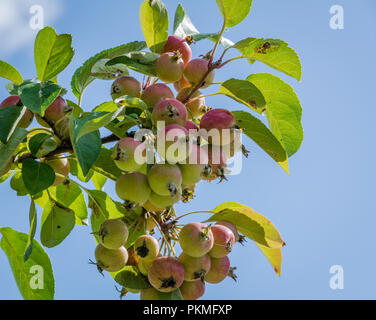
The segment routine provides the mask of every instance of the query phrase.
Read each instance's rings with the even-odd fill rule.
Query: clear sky
[[[238,282],[228,279],[218,285],[207,285],[205,299],[375,299],[375,247],[373,243],[376,223],[375,187],[376,175],[373,163],[376,154],[375,145],[374,120],[376,109],[373,95],[375,91],[376,1],[324,0],[320,1],[296,0],[254,0],[251,13],[245,21],[227,32],[225,36],[235,41],[251,36],[277,38],[287,41],[300,55],[303,66],[303,75],[301,83],[259,63],[250,66],[244,61],[236,62],[217,73],[217,80],[222,81],[232,77],[242,79],[254,72],[272,72],[294,86],[299,96],[303,109],[303,123],[305,138],[299,153],[290,158],[290,177],[252,142],[247,139],[246,146],[252,153],[244,163],[241,175],[230,177],[229,181],[222,183],[200,183],[196,200],[187,205],[178,205],[177,210],[181,213],[201,209],[211,209],[225,201],[236,201],[251,207],[268,217],[279,229],[287,245],[283,250],[282,276],[278,278],[257,247],[250,241],[243,247],[238,244],[230,255],[232,265],[237,266]],[[104,49],[142,38],[138,17],[138,8],[141,1],[98,1],[55,1],[47,6],[47,1],[0,0],[0,58],[16,66],[26,78],[34,78],[33,41],[36,31],[28,31],[29,9],[32,4],[41,4],[45,9],[45,19],[60,33],[72,33],[76,53],[72,63],[59,78],[60,84],[70,89],[70,79],[75,69],[91,56]],[[88,227],[77,226],[68,238],[58,247],[46,250],[52,261],[56,282],[56,299],[117,299],[114,282],[108,273],[103,279],[87,261],[93,257],[95,243]],[[28,232],[28,197],[17,197],[7,182],[0,185],[1,212],[0,226],[9,226],[19,231]],[[202,32],[216,32],[220,30],[221,18],[214,1],[181,0],[197,28]],[[0,251],[0,299],[17,299],[21,298],[4,254]],[[110,82],[97,80],[86,92],[83,103],[84,109],[89,110],[109,99]],[[342,5],[345,13],[345,30],[333,30],[329,27],[330,7],[337,4]],[[329,286],[331,265],[341,265],[344,270],[344,290],[332,290]],[[207,100],[210,106],[242,111],[246,108],[224,97],[216,96]],[[194,57],[207,52],[212,43],[204,42],[193,47]],[[170,12],[171,25],[178,1],[164,0]],[[113,184],[108,183],[104,190],[116,198]],[[0,97],[6,97],[5,81],[0,80]],[[128,299],[138,298],[129,294]]]

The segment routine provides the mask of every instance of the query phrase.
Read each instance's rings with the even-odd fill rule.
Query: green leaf
[[[231,203],[223,203],[214,209],[215,214],[207,220],[210,221],[216,221],[225,220],[235,224],[239,232],[258,243],[269,248],[279,248],[285,245],[281,237],[279,232],[271,222],[264,216],[250,208],[243,205],[229,202]]]
[[[115,58],[108,61],[105,65],[111,66],[115,65],[122,64],[135,71],[147,75],[152,76],[156,76],[155,65],[156,62],[159,57],[159,54],[149,52],[139,51],[137,52],[132,52]]]
[[[28,239],[28,235],[26,234],[15,231],[8,227],[6,228],[1,228],[0,231],[2,238],[0,245],[7,256],[15,279],[19,290],[25,300],[50,300],[54,298],[54,278],[51,263],[48,256],[38,242],[34,238],[33,243],[33,250],[26,263],[23,260],[23,255]]]
[[[12,106],[11,106],[1,109],[0,110],[0,141],[5,144],[7,143],[9,136],[13,133],[15,128],[16,128],[19,121],[23,116],[26,110],[26,107]]]
[[[141,28],[148,47],[152,52],[161,53],[167,40],[168,36],[169,23],[167,10],[165,6],[161,0],[146,0],[141,4],[140,11],[140,18]]]
[[[18,85],[20,85],[23,81],[23,79],[21,75],[18,70],[11,65],[1,60],[0,61],[0,77],[7,79]]]
[[[50,201],[44,209],[42,214],[41,231],[41,243],[46,247],[51,248],[56,246],[62,242],[71,232],[75,225],[75,217],[74,212],[70,209],[63,206],[54,201]]]
[[[82,95],[84,91],[91,82],[95,80],[95,77],[92,76],[92,68],[99,60],[104,59],[112,59],[116,57],[127,53],[133,51],[137,51],[142,50],[146,48],[146,43],[142,41],[135,41],[117,47],[102,51],[89,59],[79,68],[75,72],[72,78],[71,82],[71,86],[73,94],[80,100]]]
[[[33,248],[33,240],[35,235],[37,223],[37,213],[35,203],[33,199],[31,199],[31,202],[29,212],[29,217],[30,229],[27,243],[25,247],[24,256],[24,262],[26,262],[29,258],[32,252]]]
[[[93,67],[92,68],[92,77],[97,78],[95,79],[109,80],[113,80],[121,76],[130,74],[129,73],[127,67],[121,64],[117,64],[110,66],[106,65],[106,63],[111,59],[102,59],[98,61],[97,61]]]
[[[116,111],[110,112],[92,112],[78,120],[77,128],[77,132],[75,135],[75,139],[76,143],[82,136],[97,130],[105,126],[109,123],[115,119],[124,111],[125,107],[119,107]]]
[[[1,144],[0,147],[0,172],[2,172],[8,165],[12,158],[14,153],[17,149],[20,143],[24,140],[27,135],[27,131],[25,129],[21,128],[16,128],[6,144]]]
[[[282,257],[282,253],[281,248],[269,248],[256,243],[256,244],[270,263],[272,266],[277,275],[280,276],[281,274]]]
[[[17,192],[17,196],[24,196],[28,194],[28,191],[24,184],[22,177],[22,173],[20,172],[16,172],[13,176],[10,182],[10,187]]]
[[[62,88],[54,83],[49,81],[50,82],[34,83],[25,83],[19,87],[19,93],[22,101],[25,106],[32,111],[39,114],[39,115],[44,116],[45,111],[54,101],[62,92]]]
[[[77,119],[71,116],[70,123],[70,134],[74,152],[78,160],[80,166],[85,177],[88,174],[91,168],[98,158],[101,151],[101,144],[102,146],[99,130],[93,131],[83,136],[82,135],[78,141],[77,138],[81,127],[84,122],[82,119]]]
[[[263,73],[259,74],[253,74],[248,77],[247,80],[254,84],[263,94],[267,103],[265,114],[268,120],[272,132],[284,146],[289,157],[296,153],[300,147],[303,140],[303,128],[301,123],[302,111],[299,99],[291,86],[274,75]]]
[[[254,85],[248,81],[235,79],[231,79],[226,81],[221,85],[219,89],[219,93],[223,94],[247,106],[258,113],[262,113],[266,103],[263,95],[259,89]]]
[[[52,185],[55,180],[55,171],[47,164],[39,162],[29,158],[23,161],[22,166],[22,175],[23,181],[27,189],[32,196],[46,189]]]
[[[181,4],[179,4],[176,10],[175,14],[173,31],[175,35],[179,37],[184,39],[188,36],[193,36],[191,35],[199,34],[199,32],[195,27],[191,21],[185,10]]]
[[[248,15],[250,11],[252,4],[252,0],[216,0],[218,7],[224,18],[227,27],[232,27],[237,25],[245,19]]]
[[[58,145],[56,141],[52,139],[52,135],[45,133],[38,133],[30,138],[28,145],[30,152],[35,156],[39,158],[44,156],[53,151],[58,147]]]
[[[280,142],[266,126],[258,119],[254,117],[250,114],[246,112],[242,111],[234,111],[233,113],[237,121],[237,124],[242,128],[242,132],[255,142],[258,145],[273,159],[289,174],[288,165],[288,157],[286,152],[283,146]]]
[[[135,290],[139,290],[151,287],[146,277],[142,275],[136,267],[131,266],[127,266],[121,270],[123,271],[118,272],[115,277],[115,281],[120,285],[127,289]]]
[[[61,184],[55,187],[52,187],[48,189],[51,197],[57,202],[70,209],[74,212],[76,222],[75,223],[80,225],[85,224],[86,226],[87,222],[88,213],[84,195],[81,189],[76,183],[67,181],[69,182]]]
[[[254,60],[257,60],[273,68],[293,77],[299,81],[301,80],[302,69],[300,60],[297,54],[293,49],[289,47],[287,43],[281,40],[277,39],[248,38],[247,38],[236,43],[233,47],[237,49],[241,52],[243,57]]]
[[[49,80],[53,78],[65,69],[70,63],[74,55],[74,51],[72,47],[72,37],[68,34],[57,35],[55,31],[52,27],[48,26],[41,30],[40,30],[36,38],[34,48],[34,56],[38,79],[41,81]]]

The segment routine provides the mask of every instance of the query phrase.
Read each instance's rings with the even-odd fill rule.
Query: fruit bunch
[[[242,241],[235,225],[227,221],[219,221],[213,226],[197,222],[189,223],[179,228],[178,241],[183,251],[178,258],[165,255],[161,255],[159,242],[151,235],[143,235],[137,238],[132,246],[127,251],[124,247],[127,242],[129,233],[126,224],[120,219],[111,219],[102,223],[98,232],[99,242],[95,250],[96,265],[99,271],[120,272],[126,265],[135,267],[139,273],[146,277],[149,285],[139,290],[126,288],[121,292],[129,291],[133,293],[140,293],[141,300],[156,300],[163,299],[163,293],[169,293],[179,289],[183,300],[195,300],[203,296],[205,289],[205,282],[215,284],[219,283],[229,276],[236,280],[236,276],[233,272],[235,268],[231,268],[228,256],[234,245],[235,241]]]
[[[252,64],[257,60],[300,80],[301,67],[298,55],[284,42],[277,39],[247,38],[235,43],[223,36],[226,28],[235,26],[247,16],[252,4],[250,0],[234,2],[223,0],[216,1],[224,21],[220,33],[199,33],[180,4],[176,10],[173,35],[168,35],[168,11],[161,0],[146,0],[141,3],[140,18],[145,41],[134,41],[101,52],[89,59],[74,73],[71,83],[72,94],[78,99],[73,101],[67,97],[68,91],[59,84],[57,77],[69,64],[74,54],[71,35],[57,34],[51,26],[43,29],[37,34],[34,50],[37,78],[25,81],[16,68],[0,60],[0,76],[12,81],[6,86],[10,96],[0,104],[0,184],[10,178],[10,185],[19,196],[30,196],[29,234],[23,234],[8,228],[0,228],[3,239],[0,246],[8,256],[14,274],[21,272],[29,276],[27,260],[45,261],[45,278],[54,281],[47,254],[35,239],[37,215],[36,203],[43,209],[40,231],[41,244],[48,249],[62,243],[76,225],[90,225],[97,244],[94,262],[100,272],[107,271],[122,288],[121,294],[141,292],[141,299],[197,299],[205,293],[205,283],[219,283],[227,276],[236,279],[228,257],[236,241],[241,242],[246,237],[254,241],[272,265],[276,273],[280,275],[282,258],[281,249],[285,244],[275,226],[265,217],[243,204],[231,202],[222,203],[212,210],[195,211],[179,215],[174,208],[178,202],[189,203],[196,195],[197,184],[215,181],[222,182],[236,169],[237,161],[248,154],[241,137],[247,136],[265,151],[283,169],[288,172],[288,158],[298,150],[302,141],[301,108],[293,89],[279,78],[269,74],[252,74],[245,80],[232,78],[223,82],[214,82],[216,73],[233,61],[243,59]],[[95,79],[111,80],[109,100],[88,111],[83,109],[83,93]],[[250,112],[229,110],[223,106],[209,107],[205,100],[212,95],[224,95],[248,108]],[[210,51],[193,57],[192,49],[197,42],[205,39],[215,42]],[[182,223],[183,218],[196,213],[211,214],[206,221]],[[52,299],[54,293],[52,284],[37,293],[44,299]],[[114,200],[103,188],[108,180],[118,199]],[[230,50],[237,50],[242,54],[224,59]],[[21,292],[28,299],[29,291],[19,284]],[[265,119],[258,119],[250,113],[265,115]],[[221,46],[225,47],[220,55],[216,54]],[[41,126],[29,128],[35,121]],[[216,92],[205,92],[216,87]],[[24,264],[18,260],[23,255]],[[269,121],[270,130],[264,122]]]

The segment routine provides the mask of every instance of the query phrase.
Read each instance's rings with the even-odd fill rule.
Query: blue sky
[[[242,174],[230,177],[229,182],[199,184],[197,198],[188,205],[178,205],[177,210],[181,213],[201,209],[211,209],[225,201],[236,201],[251,207],[268,217],[279,229],[287,245],[283,250],[282,274],[279,279],[254,244],[249,241],[244,247],[237,245],[231,254],[232,265],[237,266],[238,282],[228,279],[219,285],[208,285],[204,299],[375,299],[375,277],[373,268],[376,263],[373,234],[376,223],[374,194],[376,177],[374,166],[374,119],[376,112],[373,96],[374,88],[376,37],[375,1],[330,0],[314,1],[288,0],[284,1],[254,0],[252,11],[246,21],[226,32],[226,36],[236,42],[249,36],[279,38],[288,42],[300,55],[303,66],[303,75],[301,83],[259,63],[249,65],[243,61],[234,63],[217,73],[216,80],[222,81],[232,77],[243,79],[254,72],[272,72],[292,85],[299,95],[303,109],[303,123],[305,138],[300,151],[290,159],[290,177],[254,144],[247,139],[246,146],[251,151],[250,156],[244,163]],[[138,17],[138,7],[141,1],[81,1],[54,1],[52,6],[47,1],[11,0],[0,0],[0,17],[18,17],[0,21],[1,49],[0,58],[16,66],[26,78],[34,78],[33,45],[34,31],[25,31],[31,4],[42,4],[45,9],[46,23],[50,23],[59,33],[72,33],[76,52],[72,63],[59,78],[60,83],[69,89],[70,76],[87,58],[104,49],[142,38]],[[93,255],[95,244],[88,228],[77,226],[68,238],[58,247],[46,250],[52,261],[56,282],[56,299],[117,299],[118,295],[110,276],[101,277],[88,261]],[[28,232],[28,197],[18,198],[7,182],[0,185],[1,212],[0,226],[9,226],[19,231]],[[202,32],[215,32],[220,30],[221,18],[214,1],[181,0],[197,28]],[[4,254],[0,251],[0,299],[21,299]],[[83,103],[84,108],[88,111],[109,98],[110,82],[96,81],[86,92]],[[330,7],[336,4],[343,5],[345,12],[345,30],[333,30],[329,28]],[[344,269],[344,290],[332,290],[329,286],[331,265],[341,265]],[[236,110],[246,109],[221,95],[208,99],[209,106]],[[206,42],[194,46],[194,57],[207,52],[211,43]],[[177,1],[165,0],[172,21]],[[0,97],[6,97],[5,81],[0,80]],[[108,183],[104,190],[115,197],[113,184]],[[129,294],[128,299],[138,298]],[[197,216],[198,221],[206,216]]]

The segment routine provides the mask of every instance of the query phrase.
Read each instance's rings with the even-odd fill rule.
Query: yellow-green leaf
[[[224,18],[227,27],[231,27],[235,26],[244,20],[248,15],[250,11],[252,4],[252,0],[216,0],[218,6]]]
[[[35,41],[34,52],[34,56],[38,79],[41,81],[50,80],[56,76],[68,66],[72,59],[74,54],[74,51],[72,47],[72,37],[68,34],[64,34],[58,35],[52,27],[47,26],[38,33]]]
[[[215,214],[207,220],[210,221],[216,221],[225,220],[231,222],[236,225],[237,229],[243,234],[256,242],[269,248],[279,248],[285,245],[285,244],[281,237],[279,232],[273,224],[264,216],[250,208],[240,204],[232,203],[224,203],[214,209]]]
[[[302,111],[299,99],[291,86],[274,75],[266,73],[251,74],[247,79],[261,91],[267,103],[265,114],[269,122],[270,128],[273,133],[283,145],[289,157],[296,153],[300,147],[303,140],[303,128],[301,123]]]
[[[141,28],[148,47],[152,52],[158,53],[162,52],[166,41],[168,37],[168,30],[169,26],[168,13],[166,8],[162,1],[158,0],[146,0],[141,4],[140,11],[140,18]]]
[[[0,77],[7,79],[13,82],[18,85],[22,84],[23,80],[23,79],[19,71],[11,65],[1,60],[0,61]]]
[[[282,257],[282,253],[281,248],[269,248],[256,243],[256,244],[270,263],[272,266],[277,275],[280,276],[281,274]]]

